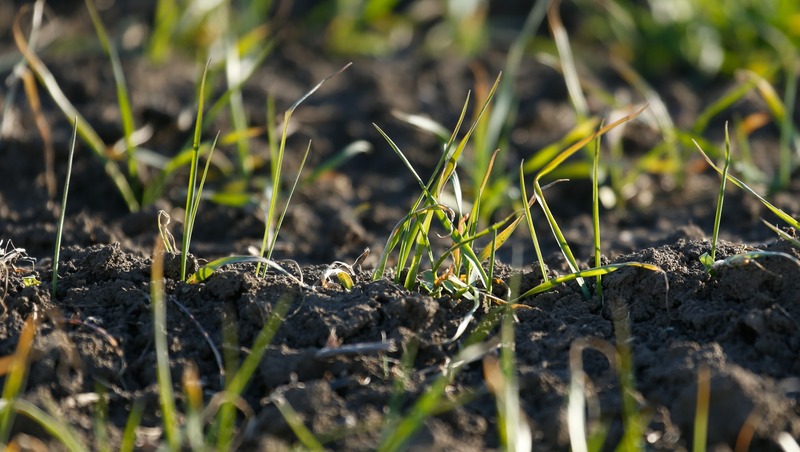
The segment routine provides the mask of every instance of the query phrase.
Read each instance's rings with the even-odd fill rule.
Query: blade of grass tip
[[[2,393],[2,399],[9,403],[4,410],[0,411],[0,444],[7,444],[14,421],[14,405],[17,401],[17,398],[24,387],[25,381],[29,367],[29,358],[38,325],[38,320],[35,314],[31,314],[26,320],[20,333],[16,349],[12,359],[9,372],[6,378]]]
[[[710,371],[708,367],[704,365],[698,370],[696,409],[693,430],[693,451],[702,452],[706,451],[708,421],[710,398]]]
[[[548,10],[548,20],[554,39],[561,62],[562,70],[570,99],[577,114],[580,120],[588,116],[589,108],[581,88],[580,81],[566,30],[561,21],[559,12],[560,0],[551,0]]]
[[[58,421],[44,411],[33,404],[23,399],[17,399],[11,402],[3,398],[0,402],[0,412],[11,410],[15,411],[27,417],[32,420],[40,426],[55,439],[72,452],[82,452],[88,450],[86,446],[81,443],[77,436],[71,429],[68,424],[62,423]]]
[[[90,15],[91,20],[95,29],[104,51],[111,61],[112,69],[116,87],[118,104],[123,126],[124,138],[128,167],[128,175],[131,180],[138,180],[138,172],[135,157],[134,158],[135,147],[131,138],[135,129],[129,94],[123,69],[117,50],[109,38],[93,0],[84,0]]]
[[[105,171],[117,188],[127,205],[130,211],[135,212],[139,210],[140,206],[127,179],[112,160],[108,159],[105,153],[106,146],[100,137],[71,103],[60,88],[55,78],[35,53],[30,49],[25,41],[20,25],[21,17],[28,7],[22,6],[16,16],[12,27],[15,43],[40,81],[67,118],[71,120],[77,117],[78,133],[90,147],[103,164]]]
[[[198,103],[194,133],[193,137],[192,154],[184,215],[183,232],[181,248],[181,265],[180,276],[182,282],[186,279],[186,268],[194,222],[194,217],[197,194],[197,177],[199,158],[199,152],[202,129],[204,96],[206,82],[210,61],[208,60],[202,74],[199,90]]]
[[[54,300],[56,299],[58,279],[58,275],[61,241],[65,217],[68,194],[71,176],[73,159],[77,136],[77,117],[73,127],[73,132],[68,156],[67,169],[62,197],[61,210],[56,235],[52,268],[52,296]]]
[[[547,275],[547,271],[541,249],[539,244],[538,239],[533,222],[530,210],[536,198],[534,196],[530,201],[526,201],[526,205],[524,209],[525,217],[534,248],[537,256],[539,266],[542,273],[542,281],[547,282],[549,279]],[[523,200],[528,200],[524,175],[524,160],[520,162],[520,168],[519,172],[521,196]]]
[[[151,273],[151,306],[154,328],[154,343],[156,354],[156,366],[160,405],[162,416],[162,424],[170,450],[179,450],[180,446],[179,426],[177,420],[176,411],[169,360],[169,351],[167,335],[167,325],[164,283],[164,269],[163,246],[160,240],[156,240]]]
[[[332,78],[340,74],[351,66],[352,62],[348,63],[336,72],[326,77],[292,104],[287,110],[284,115],[284,120],[283,129],[276,159],[272,167],[272,189],[270,201],[265,224],[265,229],[260,252],[260,256],[270,260],[273,251],[272,247],[267,248],[267,244],[270,239],[277,202],[278,196],[280,192],[281,174],[286,142],[290,120],[295,109],[304,101],[322,87],[323,84]],[[260,264],[256,269],[256,275],[260,274],[261,270]]]
[[[800,230],[800,223],[784,211],[778,208],[772,204],[745,183],[729,173],[726,178],[732,183],[755,197],[766,207],[773,213],[790,226]],[[703,150],[704,149],[698,147],[699,151],[709,165],[716,171],[722,175],[723,170],[718,167]]]
[[[598,173],[601,139],[597,138],[595,144],[593,159],[592,176],[592,209],[593,227],[595,263],[595,267],[601,267],[601,242],[600,231],[599,208],[599,186]],[[597,274],[596,281],[596,293],[601,301],[603,300],[602,276]]]
[[[762,218],[762,222],[768,227],[785,240],[790,242],[796,247],[800,248],[800,240],[796,239],[787,233],[775,226],[768,222]]]

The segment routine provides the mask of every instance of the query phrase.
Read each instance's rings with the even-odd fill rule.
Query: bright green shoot
[[[62,198],[61,210],[56,235],[52,268],[52,298],[56,298],[58,279],[58,274],[60,255],[61,242],[64,222],[65,218],[69,187],[71,176],[74,153],[77,137],[77,118],[74,124],[67,165],[67,169]]]
[[[204,95],[205,86],[208,69],[208,64],[202,74],[198,99],[198,105],[192,150],[192,154],[184,216],[182,244],[181,247],[181,265],[180,276],[181,280],[186,280],[186,269],[194,223],[200,200],[202,189],[216,142],[216,138],[210,149],[203,175],[198,185],[197,177],[199,169],[200,151],[200,141],[202,130]]]
[[[666,272],[656,265],[633,261],[605,265],[575,272],[554,278],[548,280],[530,289],[511,301],[513,303],[518,303],[521,299],[543,293],[553,289],[561,284],[581,278],[603,276],[627,267],[633,267],[642,268],[651,271],[661,273],[664,277],[666,297],[668,301],[669,286],[668,279]]]
[[[432,265],[435,261],[428,237],[434,215],[455,244],[463,244],[457,252],[455,263],[461,262],[459,256],[464,256],[465,268],[455,268],[455,273],[466,275],[470,284],[478,279],[484,288],[489,287],[489,278],[470,242],[465,240],[465,235],[469,235],[469,230],[477,229],[476,222],[463,225],[449,214],[453,210],[443,206],[440,199],[448,181],[452,181],[459,195],[456,169],[460,158],[488,107],[500,82],[499,75],[476,116],[475,120],[462,139],[455,145],[455,139],[464,118],[469,100],[468,96],[459,119],[430,180],[426,185],[398,146],[376,124],[375,127],[413,175],[421,189],[422,193],[412,208],[411,212],[425,211],[423,216],[408,215],[412,222],[407,228],[403,227],[399,236],[393,234],[384,250],[384,257],[399,245],[399,252],[397,270],[394,275],[398,282],[401,275],[405,274],[404,286],[410,288],[415,285],[423,256],[427,256]],[[383,276],[384,267],[380,265],[372,277],[378,279]],[[482,180],[481,187],[485,187],[492,161],[490,161],[488,170]],[[473,205],[473,209],[479,209],[480,201],[476,199],[477,207]],[[424,210],[430,206],[442,206],[428,210]],[[477,213],[473,216],[472,221],[477,221]]]
[[[291,105],[284,115],[280,143],[276,150],[271,144],[272,184],[269,205],[266,215],[265,228],[260,251],[260,256],[270,260],[273,252],[280,226],[279,224],[274,224],[278,201],[280,194],[281,177],[283,161],[290,122],[294,110],[304,101],[318,90],[325,82],[338,75],[348,68],[353,63],[349,63],[338,71],[322,80]],[[262,271],[260,263],[256,270],[256,275],[265,274],[266,268]],[[271,137],[270,142],[274,143]]]
[[[593,159],[592,176],[592,209],[594,248],[594,263],[595,267],[601,267],[601,243],[600,230],[599,207],[599,160],[601,139],[597,138],[595,144]],[[602,275],[597,275],[596,280],[596,293],[601,300],[603,299],[602,288]]]
[[[718,239],[718,235],[722,212],[725,191],[730,161],[730,144],[727,121],[725,127],[725,157],[724,166],[721,175],[721,180],[715,215],[714,226],[712,236],[711,251],[700,256],[700,261],[709,273],[716,262],[716,250]],[[699,145],[695,144],[700,150]]]
[[[123,126],[125,150],[128,164],[128,174],[129,180],[134,181],[138,180],[138,173],[136,161],[134,157],[135,150],[132,138],[135,128],[131,104],[123,69],[118,53],[110,39],[100,17],[93,0],[85,0],[92,22],[104,51],[111,61],[112,68],[117,94],[118,103]]]
[[[554,235],[571,271],[576,275],[579,271],[578,264],[544,197],[540,181],[545,176],[553,171],[567,159],[593,140],[598,138],[617,126],[626,122],[638,116],[646,107],[646,105],[634,113],[623,117],[606,126],[602,127],[590,135],[577,142],[559,154],[543,167],[537,174],[534,179],[534,195],[539,203],[544,213]],[[577,280],[586,299],[590,297],[588,288],[582,278],[578,277]]]

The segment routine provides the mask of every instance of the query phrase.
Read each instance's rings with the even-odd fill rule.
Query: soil
[[[298,129],[288,142],[287,174],[294,174],[309,137],[314,141],[309,167],[313,169],[354,141],[365,140],[372,150],[300,187],[291,204],[274,256],[293,272],[297,262],[309,289],[274,271],[258,279],[251,264],[231,264],[198,285],[181,282],[174,270],[177,257],[168,255],[165,285],[170,366],[180,408],[183,404],[182,376],[191,365],[198,369],[206,404],[223,389],[222,353],[244,359],[265,323],[286,302],[288,310],[243,396],[249,414],[241,419],[235,440],[242,450],[283,450],[297,441],[275,402],[286,399],[307,427],[334,450],[375,449],[391,407],[405,413],[447,368],[480,323],[493,317],[499,308],[485,301],[461,338],[451,341],[472,303],[409,291],[387,279],[370,280],[385,240],[418,195],[416,183],[370,123],[379,124],[396,142],[424,177],[432,172],[439,155],[436,139],[402,124],[391,112],[424,113],[443,124],[454,124],[467,91],[501,69],[508,43],[498,39],[480,59],[424,53],[419,42],[384,58],[356,58],[352,67],[332,80],[296,111]],[[566,413],[574,349],[582,359],[593,426],[608,425],[605,447],[612,450],[624,432],[618,367],[600,352],[608,343],[631,352],[635,383],[633,398],[648,420],[642,440],[649,449],[674,450],[691,448],[699,375],[708,370],[711,390],[708,442],[719,450],[748,444],[752,450],[778,450],[779,435],[800,436],[800,266],[783,256],[721,266],[711,275],[698,260],[708,250],[719,177],[692,163],[681,188],[665,177],[644,174],[626,208],[603,212],[603,250],[608,262],[638,261],[658,265],[667,275],[631,267],[603,277],[603,296],[586,300],[574,282],[523,300],[514,311],[514,346],[521,407],[531,429],[534,450],[564,450],[569,446]],[[0,356],[14,354],[25,319],[36,312],[40,320],[23,398],[41,407],[49,407],[93,447],[98,398],[106,397],[111,444],[117,444],[134,403],[145,407],[136,446],[152,450],[161,439],[150,288],[158,210],[182,219],[185,173],[177,174],[157,203],[131,214],[87,146],[77,147],[68,202],[56,296],[51,296],[52,258],[60,205],[46,190],[42,140],[21,90],[0,144],[0,240],[26,250],[35,263],[19,259],[4,277],[4,312],[0,326]],[[426,420],[407,448],[417,450],[482,450],[499,448],[497,405],[484,371],[498,351],[499,328],[490,327],[481,357],[461,365],[443,397],[452,406]],[[141,44],[125,51],[123,61],[137,125],[149,124],[155,132],[146,147],[167,156],[175,155],[192,133],[181,118],[193,112],[197,65],[179,55],[167,65],[155,66],[141,54]],[[262,125],[267,94],[275,97],[279,111],[353,58],[323,52],[324,37],[289,31],[243,92],[253,125]],[[508,162],[516,162],[561,137],[575,123],[560,75],[530,57],[526,59],[516,84],[521,96]],[[111,68],[98,48],[79,52],[43,53],[44,60],[72,102],[109,144],[122,137]],[[259,206],[231,207],[204,201],[200,208],[191,250],[200,263],[260,246],[264,225]],[[780,251],[800,259],[800,251],[765,228],[759,218],[773,219],[758,202],[732,188],[727,195],[717,259],[752,250]],[[557,185],[546,194],[574,251],[586,267],[592,254],[589,182],[578,180]],[[675,117],[688,124],[703,106],[730,85],[711,89],[701,81],[687,82],[677,74],[659,86]],[[540,282],[529,239],[520,233],[499,255],[506,262],[527,262],[526,266],[499,265],[498,276],[523,291]],[[41,87],[44,114],[54,137],[57,180],[62,183],[71,128]],[[352,291],[319,283],[328,265],[335,261],[353,262],[368,246],[372,252],[357,273]],[[760,161],[774,166],[779,134],[768,127],[754,138]],[[625,131],[633,157],[660,139],[642,123]],[[58,30],[90,33],[88,17],[79,11],[58,11]],[[548,229],[539,230],[552,276],[567,272]],[[135,8],[125,13],[105,12],[110,23],[149,23],[153,10]],[[774,196],[775,203],[797,218],[800,213],[797,180],[791,189]],[[41,427],[18,416],[11,432],[50,441]],[[762,108],[755,96],[737,104],[736,112]],[[266,160],[266,138],[252,139],[253,150]],[[4,33],[0,55],[14,55],[9,32]],[[231,179],[212,174],[210,190],[218,189]],[[213,127],[232,131],[224,116]],[[266,177],[269,164],[257,167],[256,176]],[[8,63],[0,69],[4,80],[12,71]],[[233,159],[235,145],[220,149]],[[232,330],[238,347],[223,338]],[[610,77],[604,83],[625,91]],[[40,285],[25,284],[34,275]]]

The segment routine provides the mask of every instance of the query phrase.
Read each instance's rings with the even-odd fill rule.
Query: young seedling
[[[280,220],[276,225],[274,222],[280,190],[281,176],[286,143],[291,118],[294,111],[300,104],[321,88],[324,83],[341,73],[352,65],[350,62],[338,71],[325,78],[307,92],[291,105],[284,115],[283,122],[283,127],[279,146],[270,145],[270,154],[272,162],[272,185],[269,197],[270,197],[269,206],[266,213],[265,228],[261,248],[259,255],[270,260],[279,231],[280,225]],[[256,270],[256,275],[262,275],[266,273],[266,267],[262,272],[260,263]],[[288,200],[286,206],[288,209]],[[294,186],[296,187],[297,181]]]
[[[56,235],[52,268],[52,291],[51,295],[55,300],[57,292],[58,274],[60,250],[68,196],[69,187],[71,176],[73,159],[77,136],[77,117],[74,124],[67,165],[67,169],[62,197],[61,210]]]
[[[721,180],[715,215],[714,227],[712,235],[711,251],[700,256],[700,261],[705,267],[707,272],[711,272],[716,262],[716,250],[718,237],[718,233],[721,219],[724,197],[730,161],[730,145],[728,129],[728,125],[726,121],[725,128],[725,160],[723,169],[721,175]],[[699,150],[699,145],[695,142]]]

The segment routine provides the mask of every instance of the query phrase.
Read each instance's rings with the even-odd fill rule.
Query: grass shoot
[[[716,249],[717,245],[719,228],[721,220],[724,197],[727,179],[730,163],[730,143],[727,122],[725,128],[725,159],[723,169],[721,175],[721,180],[715,215],[714,226],[712,236],[711,251],[700,256],[700,260],[708,272],[711,271],[716,261]],[[700,147],[695,143],[698,148]]]
[[[52,295],[55,299],[57,291],[59,260],[64,221],[66,213],[66,207],[71,176],[73,159],[77,136],[77,118],[73,127],[73,132],[68,156],[67,169],[64,185],[59,221],[57,229],[54,248],[54,252],[52,268]]]

